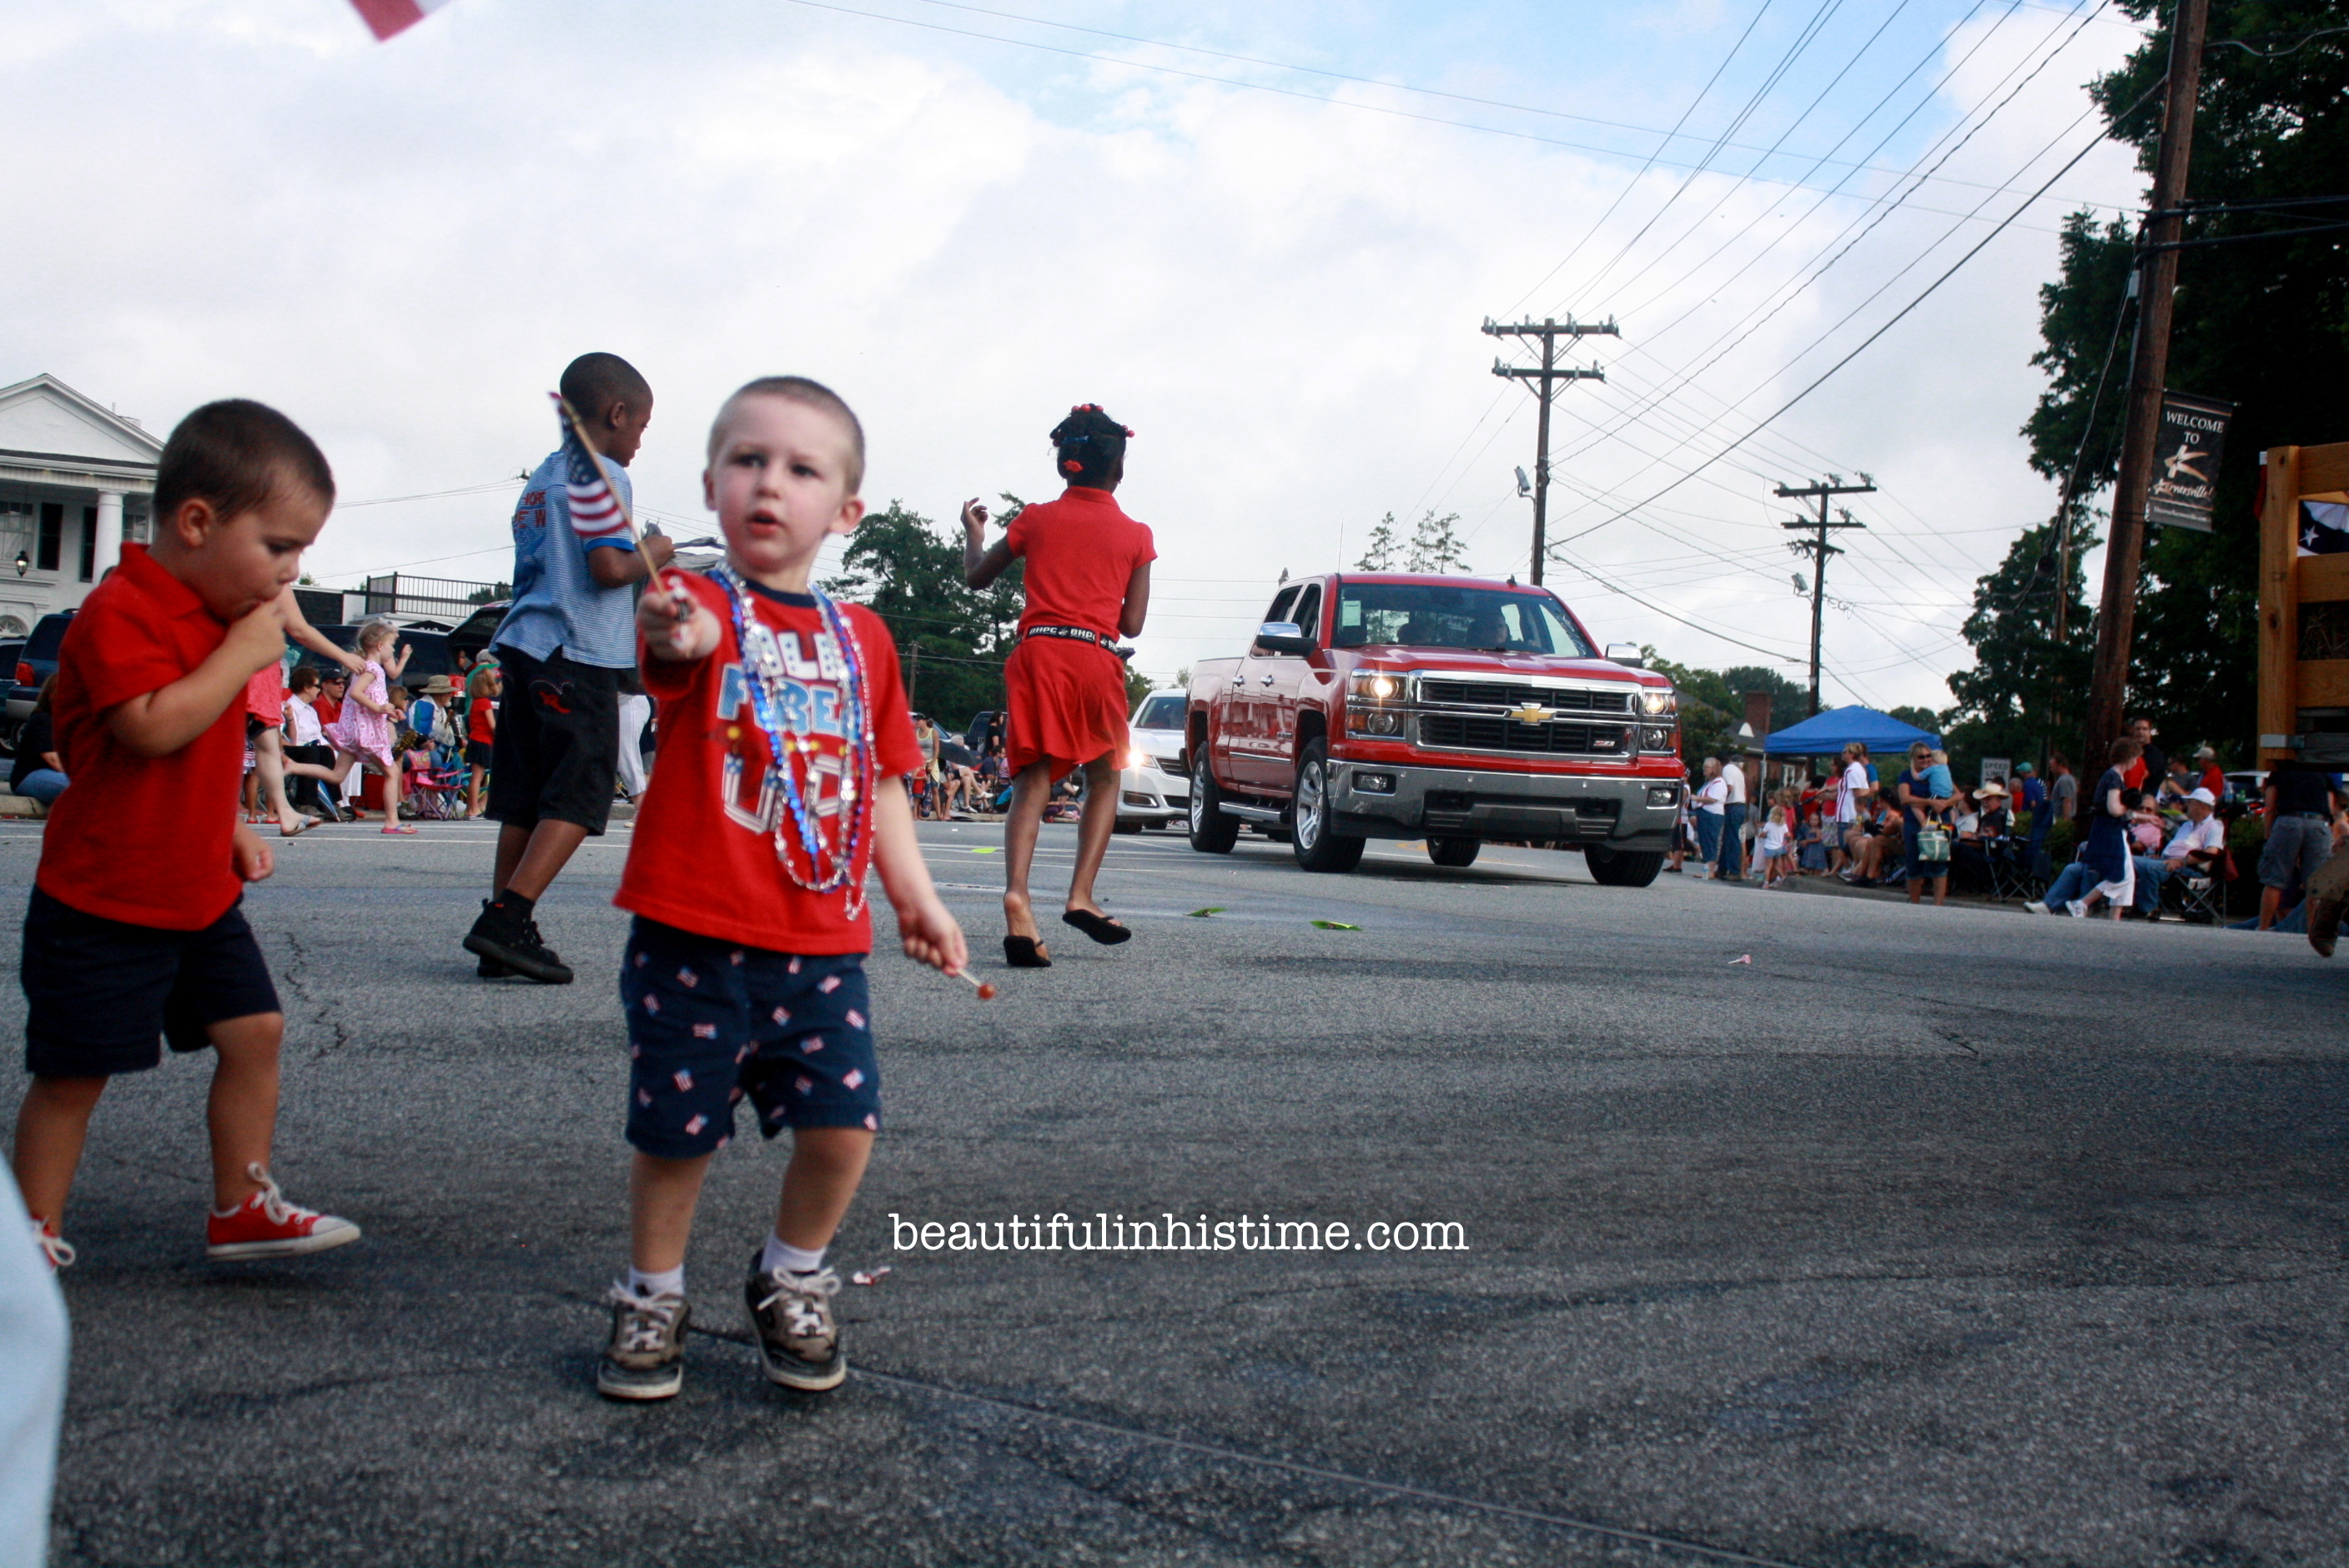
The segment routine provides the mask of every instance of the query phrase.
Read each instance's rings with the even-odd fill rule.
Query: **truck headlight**
[[[1673,729],[1669,727],[1647,727],[1642,728],[1640,745],[1642,750],[1659,752],[1673,750]]]
[[[1350,681],[1350,696],[1354,700],[1367,702],[1381,702],[1399,698],[1404,695],[1405,684],[1404,677],[1396,675],[1370,671],[1354,673]]]
[[[1677,696],[1675,690],[1668,688],[1643,688],[1640,696],[1641,713],[1652,717],[1676,714]]]
[[[1349,709],[1348,718],[1349,727],[1358,734],[1372,736],[1399,736],[1402,727],[1402,715],[1394,710],[1355,707]]]

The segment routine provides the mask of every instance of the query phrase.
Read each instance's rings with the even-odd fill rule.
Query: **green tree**
[[[1394,554],[1398,547],[1394,514],[1390,511],[1384,514],[1372,531],[1362,557],[1355,563],[1357,570],[1371,572],[1386,572],[1393,570]]]
[[[2157,529],[2145,552],[2130,672],[2130,706],[2152,712],[2172,748],[2201,739],[2248,746],[2255,724],[2258,523],[2252,510],[2260,452],[2271,446],[2349,440],[2349,247],[2339,232],[2182,250],[2167,381],[2169,387],[2234,401],[2238,407],[2219,478],[2214,532]],[[2194,202],[2241,204],[2337,195],[2349,159],[2349,33],[2313,36],[2342,24],[2341,0],[2211,0],[2209,36],[2249,45],[2212,46],[2204,57],[2189,186]],[[2065,225],[2060,278],[2042,290],[2044,350],[2033,358],[2052,382],[2025,427],[2034,469],[2059,483],[2079,458],[2084,494],[2112,482],[2130,343],[2127,324],[2115,331],[2133,258],[2130,232],[2081,213]],[[2161,21],[2124,65],[2091,86],[2112,135],[2135,145],[2147,170],[2155,155],[2170,36]],[[2189,239],[2313,230],[2317,220],[2291,208],[2202,215],[2189,222]],[[2155,0],[2121,0],[2121,9],[2142,22],[2156,14]],[[2093,624],[2075,622],[2077,641],[2093,644]],[[2085,683],[2063,705],[2085,707]],[[2053,575],[2041,574],[2038,591],[2053,595]],[[2093,391],[2110,354],[2101,400]]]
[[[931,521],[893,501],[885,511],[868,515],[851,536],[840,574],[823,584],[827,592],[870,608],[886,623],[896,644],[912,707],[959,731],[978,710],[1003,708],[1002,665],[1010,650],[1022,601],[1019,563],[984,590],[971,590],[964,581],[961,542]],[[1017,516],[1021,502],[1006,495],[1005,523]]]
[[[2093,645],[2087,634],[2070,637],[2059,648],[2053,638],[2059,570],[2055,526],[2051,522],[2023,531],[1995,571],[1977,580],[1971,612],[1960,631],[1975,651],[1976,665],[1947,677],[1956,703],[1937,723],[1920,727],[1944,730],[1946,747],[1953,753],[2036,758],[2050,746],[2077,756],[2076,728],[2087,688]],[[2068,582],[2064,585],[2070,626],[2087,629],[2093,624],[2085,600],[2082,555],[2097,542],[2085,525],[2075,527]]]
[[[1410,547],[1406,570],[1415,573],[1445,573],[1467,565],[1465,548],[1453,526],[1459,521],[1457,512],[1439,517],[1430,509],[1416,526]]]

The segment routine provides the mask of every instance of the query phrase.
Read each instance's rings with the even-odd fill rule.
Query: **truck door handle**
[[[1236,674],[1231,684],[1237,686],[1243,686],[1245,683],[1245,674]]]
[[[1275,684],[1275,677],[1268,673],[1260,677],[1260,684],[1265,686],[1269,687]]]

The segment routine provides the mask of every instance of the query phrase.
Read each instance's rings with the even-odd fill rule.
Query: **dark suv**
[[[42,616],[26,639],[14,662],[13,680],[6,702],[5,726],[7,738],[12,742],[16,731],[29,717],[43,684],[57,670],[59,647],[76,612],[70,610]]]

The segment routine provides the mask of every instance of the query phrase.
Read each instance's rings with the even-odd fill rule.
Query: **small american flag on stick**
[[[447,4],[449,0],[352,0],[355,8],[378,40],[387,40],[422,20],[425,15]]]
[[[591,542],[625,534],[641,552],[645,542],[622,500],[611,486],[574,409],[559,392],[550,394],[557,410],[562,429],[569,511],[573,528],[582,539]],[[681,614],[689,618],[693,599],[682,583],[672,578],[667,586],[670,598]]]
[[[574,411],[559,393],[551,395],[556,404],[563,432],[563,449],[565,459],[569,513],[573,529],[584,539],[593,541],[622,535],[636,538],[635,527],[588,443]]]

